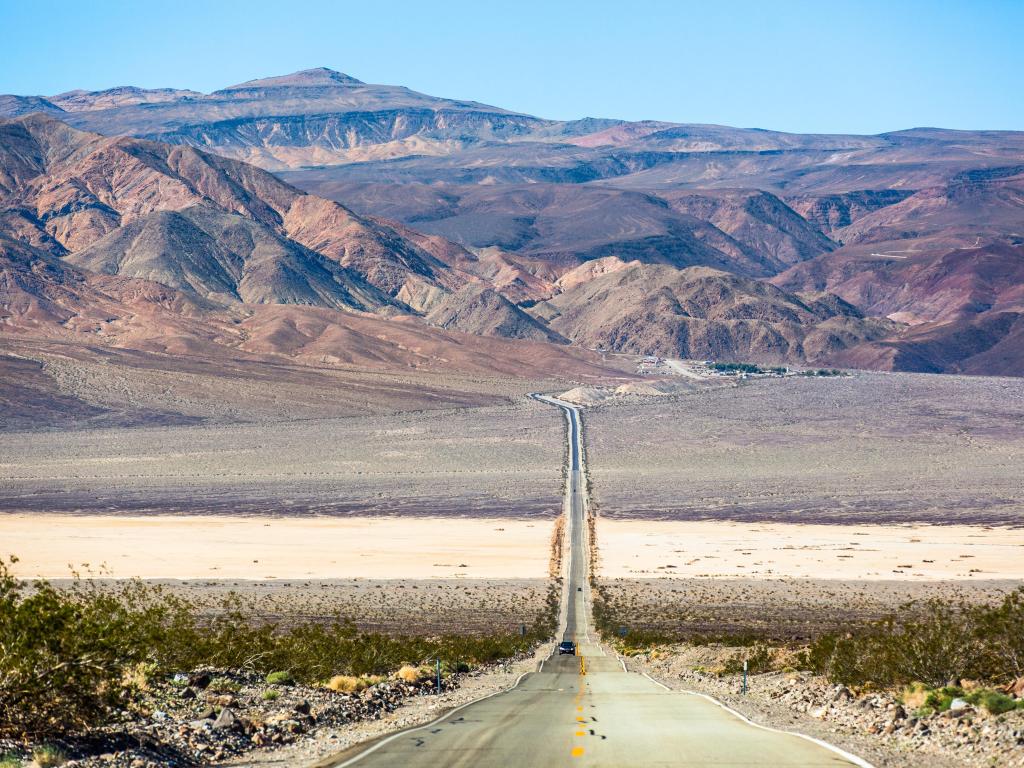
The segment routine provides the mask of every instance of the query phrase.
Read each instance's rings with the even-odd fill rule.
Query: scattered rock
[[[214,722],[212,726],[214,730],[218,730],[235,728],[237,726],[238,722],[236,715],[230,708],[224,707]]]
[[[1020,677],[1008,685],[1003,689],[1006,694],[1014,697],[1020,699],[1024,698],[1024,677]]]
[[[832,702],[841,702],[848,701],[853,699],[853,695],[851,691],[843,685],[840,685],[836,687],[832,697]]]
[[[956,713],[967,709],[971,706],[967,701],[961,698],[954,698],[950,704],[949,711]]]
[[[213,677],[211,673],[203,671],[197,672],[190,674],[187,681],[189,686],[195,689],[203,690],[207,688],[212,681]]]

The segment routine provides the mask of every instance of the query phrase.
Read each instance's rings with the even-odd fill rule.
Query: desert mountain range
[[[128,87],[45,96],[0,96],[0,231],[0,335],[203,355],[270,354],[313,363],[428,365],[425,344],[441,359],[502,371],[540,357],[555,367],[601,366],[587,348],[690,357],[938,372],[1024,375],[1024,132],[913,130],[870,136],[804,135],[718,126],[594,119],[555,122],[470,101],[435,98],[396,86],[371,85],[325,68],[247,82],[210,93]],[[344,349],[359,333],[358,355]]]

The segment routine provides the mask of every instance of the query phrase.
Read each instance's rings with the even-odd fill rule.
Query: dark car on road
[[[571,641],[564,641],[559,644],[558,649],[559,655],[567,654],[572,655],[576,655],[576,643]]]

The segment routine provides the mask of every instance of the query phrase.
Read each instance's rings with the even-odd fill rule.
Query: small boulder
[[[309,715],[311,711],[311,706],[308,700],[303,699],[296,703],[293,708],[295,712],[304,715]]]
[[[197,692],[191,687],[185,687],[180,694],[180,698],[188,700],[197,698]]]
[[[187,681],[189,686],[195,689],[203,690],[207,688],[212,681],[212,675],[208,672],[195,672],[190,675],[189,676]]]
[[[837,702],[852,700],[853,696],[852,692],[845,686],[839,685],[835,689],[832,695],[832,701]]]
[[[214,730],[218,730],[231,729],[235,727],[238,721],[233,711],[229,708],[225,707],[220,713],[214,722],[212,726]]]
[[[965,699],[957,697],[953,699],[950,704],[949,711],[954,713],[963,711],[969,708],[970,704]]]
[[[1020,677],[1013,682],[1006,686],[1003,690],[1006,694],[1018,699],[1024,699],[1024,677]]]

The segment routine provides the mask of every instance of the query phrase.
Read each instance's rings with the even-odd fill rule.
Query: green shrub
[[[758,365],[747,363],[726,363],[714,362],[709,367],[713,370],[729,374],[736,373],[744,373],[755,374],[764,372]]]
[[[263,692],[262,697],[263,701],[274,701],[280,697],[280,691],[272,689],[268,689]]]
[[[802,666],[828,676],[831,680],[849,685],[862,685],[870,682],[885,686],[905,685],[917,681],[942,692],[945,681],[968,679],[998,682],[1020,676],[1024,670],[1024,640],[1020,628],[1024,623],[1024,587],[1009,594],[997,606],[964,606],[931,601],[922,607],[906,606],[899,617],[892,616],[869,624],[859,631],[842,636],[828,635],[817,638],[801,657]],[[938,709],[935,703],[928,701],[927,706]]]
[[[0,768],[23,768],[23,762],[19,756],[12,753],[0,755]]]
[[[977,691],[973,691],[965,697],[967,701],[978,706],[993,715],[1000,715],[1018,708],[1023,702],[1019,702],[1011,697],[998,691],[987,689],[982,689]]]
[[[741,674],[743,670],[743,662],[747,661],[748,673],[755,674],[774,670],[774,654],[771,648],[764,644],[755,644],[749,652],[735,654],[726,661],[722,669],[722,674],[727,675]]]
[[[34,763],[41,768],[55,768],[64,764],[67,760],[65,753],[57,747],[45,744],[35,748],[32,753]]]
[[[290,672],[284,671],[277,671],[269,673],[266,677],[266,683],[273,685],[291,686],[295,684],[294,678]]]
[[[360,632],[347,618],[285,627],[254,623],[240,595],[228,595],[212,617],[188,601],[137,581],[106,592],[94,582],[77,581],[69,590],[59,590],[40,580],[29,591],[0,561],[0,737],[41,738],[105,724],[114,711],[128,707],[153,677],[168,678],[178,672],[204,667],[251,670],[277,680],[275,675],[287,674],[290,680],[315,684],[342,673],[361,677],[389,675],[410,660],[418,664],[440,659],[445,666],[487,664],[528,651],[554,634],[560,597],[556,584],[549,589],[544,610],[524,635],[519,630],[486,634],[399,637]],[[213,691],[236,691],[241,687],[229,677],[219,676],[208,685]]]
[[[121,641],[130,630],[133,618],[123,605],[99,595],[86,602],[73,600],[45,583],[37,583],[30,594],[26,594],[21,583],[14,579],[5,563],[0,562],[0,734],[35,736],[91,726],[100,723],[112,709],[124,703],[126,691],[122,684],[128,667],[142,660],[141,648],[126,648]]]
[[[979,665],[986,669],[997,669],[1004,670],[1008,678],[1024,677],[1024,631],[1020,631],[1024,624],[1024,588],[1013,591],[1005,597],[1002,603],[996,606],[982,606],[971,609],[969,613],[973,633],[981,641]]]
[[[227,677],[219,676],[213,678],[207,686],[211,692],[228,693],[235,693],[241,690],[241,686],[238,682]]]
[[[956,698],[964,698],[964,693],[963,689],[957,686],[946,686],[929,692],[925,699],[924,706],[939,712],[946,711],[950,708],[952,701]]]

